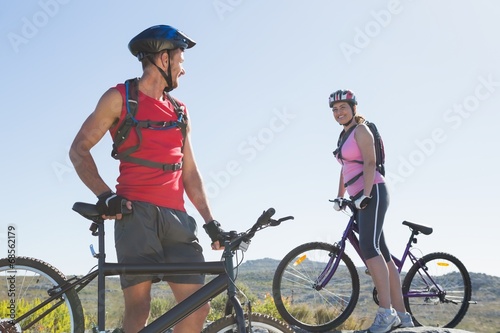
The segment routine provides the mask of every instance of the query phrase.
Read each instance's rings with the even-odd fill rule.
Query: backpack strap
[[[120,160],[134,152],[139,148],[142,136],[136,125],[139,123],[135,117],[138,109],[138,78],[130,79],[125,82],[125,87],[126,93],[125,98],[127,105],[127,112],[114,137],[111,155],[114,159]],[[123,152],[118,153],[118,148],[125,142],[129,135],[132,127],[136,127],[136,132],[139,138],[139,141],[137,145],[130,148]]]
[[[337,147],[335,151],[333,151],[334,156],[338,159],[343,163],[343,160],[341,150],[342,147],[347,140],[351,133],[357,126],[352,126],[351,128],[347,130],[347,132],[344,130],[342,130],[339,136],[337,143]]]
[[[169,100],[173,106],[178,118],[175,125],[176,126],[180,129],[183,137],[181,152],[183,152],[185,139],[187,134],[187,118],[185,114],[185,111],[184,106],[179,106],[176,100],[175,101],[167,91],[166,96]]]
[[[355,183],[363,174],[363,172],[362,172],[358,174],[352,178],[348,181],[344,183],[344,187],[346,187],[346,188],[351,185]]]
[[[375,147],[376,170],[385,177],[385,168],[383,162],[384,157],[383,152],[379,151],[384,149],[382,140],[379,133],[377,128],[373,122],[364,121],[364,123],[372,133]],[[337,144],[339,147],[333,152],[335,156],[343,162],[341,150],[342,146],[345,142],[350,134],[351,130],[357,126],[352,126],[343,137],[344,130],[340,133],[339,140]],[[363,175],[363,171],[362,171],[344,183],[344,187],[347,187],[353,184]],[[348,162],[363,164],[363,161],[355,160],[351,160]],[[381,145],[378,150],[377,145]],[[335,155],[336,153],[339,155]]]
[[[178,117],[177,121],[161,122],[163,121],[140,121],[135,118],[138,107],[138,78],[130,79],[125,82],[125,89],[126,91],[125,98],[127,105],[127,112],[115,135],[111,155],[113,158],[153,168],[158,168],[164,171],[176,171],[181,169],[183,162],[172,164],[156,162],[131,156],[131,154],[138,150],[142,142],[142,136],[141,129],[155,129],[164,130],[179,127],[183,136],[183,141],[181,151],[183,151],[186,134],[187,120],[184,113],[184,108],[178,106],[174,99],[167,94],[167,96],[172,104]],[[118,148],[125,142],[129,135],[132,128],[134,128],[139,142],[134,146],[129,148],[122,152],[118,153]]]
[[[357,126],[358,125],[354,126],[353,126],[346,131],[342,130],[339,136],[336,149],[333,153],[336,158],[343,164],[344,158],[343,160],[341,149],[342,151],[342,147],[347,140],[350,135]],[[350,180],[348,182],[344,183],[344,187],[347,187],[352,184],[361,177],[363,173],[361,171],[361,173],[357,175]],[[353,162],[361,163],[362,164],[364,162],[355,160]]]

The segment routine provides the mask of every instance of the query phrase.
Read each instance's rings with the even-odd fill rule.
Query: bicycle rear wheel
[[[325,286],[319,290],[315,289],[317,279],[321,274],[332,257],[338,258],[338,248],[331,244],[316,242],[301,245],[294,249],[285,256],[278,266],[273,279],[273,298],[278,311],[285,321],[308,331],[316,332],[330,330],[342,324],[349,316],[355,308],[359,295],[359,277],[356,269],[352,261],[344,252],[341,257],[339,265],[335,273]]]
[[[20,320],[22,315],[39,304],[50,298],[49,294],[57,292],[59,286],[65,283],[66,279],[64,275],[55,268],[41,260],[24,257],[15,257],[15,263],[11,264],[6,258],[0,259],[0,325],[7,332],[19,332],[19,326],[22,332],[51,332],[84,333],[84,317],[81,303],[75,291],[71,289],[60,297],[52,301],[38,311],[24,319]],[[16,330],[7,326],[12,319],[19,320]]]
[[[416,326],[424,326],[453,328],[462,320],[468,310],[472,289],[470,277],[468,272],[460,260],[450,254],[438,252],[425,255],[414,264],[407,273],[403,283],[403,292],[405,305],[408,311],[412,314],[414,322]]]
[[[247,326],[247,332],[258,332],[291,333],[295,332],[286,324],[270,316],[261,314],[253,313],[250,318],[251,318],[251,327],[248,327],[249,322],[248,317],[245,313],[245,317]],[[220,319],[214,322],[205,328],[202,332],[203,333],[236,332],[238,332],[235,315],[233,314]]]

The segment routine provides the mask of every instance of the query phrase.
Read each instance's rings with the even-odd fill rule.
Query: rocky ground
[[[415,327],[413,328],[401,328],[393,330],[389,333],[475,333],[473,332],[459,329],[443,328],[421,327]],[[338,331],[324,332],[327,333],[363,333],[368,332],[365,330],[357,331],[341,330],[343,331]],[[303,330],[294,328],[295,332],[300,333],[309,333]]]

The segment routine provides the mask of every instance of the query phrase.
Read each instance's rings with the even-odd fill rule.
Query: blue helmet
[[[196,42],[174,27],[166,25],[156,25],[145,30],[133,38],[128,45],[129,51],[141,61],[146,55],[161,52],[159,51],[178,49],[176,48],[187,49],[193,47],[196,43]]]

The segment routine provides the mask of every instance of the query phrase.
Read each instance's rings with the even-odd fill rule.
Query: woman
[[[338,197],[335,201],[334,208],[340,210],[339,202],[347,190],[349,196],[353,199],[358,210],[358,219],[360,247],[367,267],[377,290],[379,302],[379,307],[374,321],[368,330],[373,333],[385,333],[396,327],[414,327],[411,316],[407,313],[404,306],[399,273],[392,259],[385,242],[382,229],[385,215],[389,202],[389,197],[383,176],[377,171],[374,138],[363,117],[357,114],[357,103],[354,93],[349,90],[338,90],[330,95],[329,104],[332,109],[335,120],[343,127],[339,147],[334,153],[342,167],[339,184]]]

